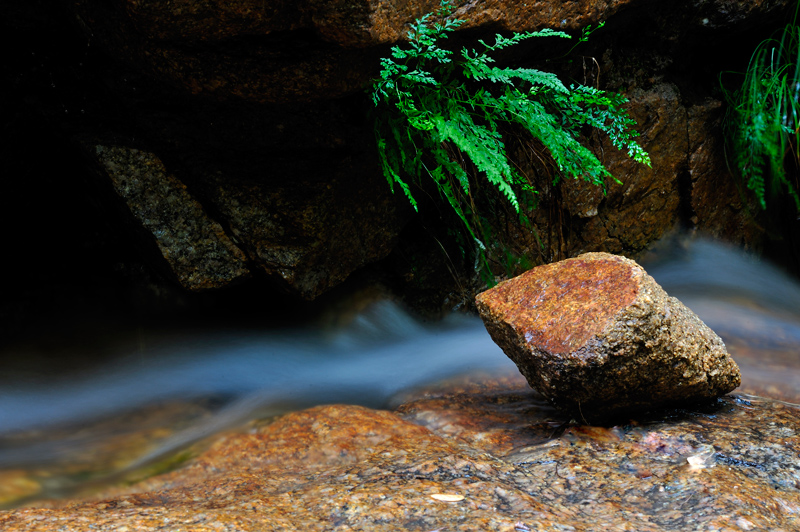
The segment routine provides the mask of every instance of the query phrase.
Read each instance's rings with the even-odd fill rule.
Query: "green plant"
[[[382,70],[372,86],[372,99],[377,109],[375,133],[383,171],[393,191],[399,187],[416,210],[418,206],[411,184],[420,185],[424,175],[433,180],[440,195],[450,206],[475,244],[482,263],[486,265],[484,229],[471,194],[471,177],[483,176],[511,205],[523,224],[527,224],[526,209],[534,205],[536,191],[530,179],[525,178],[508,159],[502,132],[512,124],[522,127],[548,153],[554,168],[554,183],[564,176],[584,179],[605,189],[606,180],[614,178],[592,152],[578,141],[585,126],[605,132],[616,147],[625,150],[634,160],[649,165],[649,157],[635,141],[634,122],[621,107],[628,101],[622,96],[583,85],[565,86],[555,74],[529,68],[499,68],[490,54],[532,38],[547,37],[571,38],[566,33],[547,29],[505,37],[497,34],[493,45],[479,39],[479,50],[462,48],[459,54],[441,46],[441,42],[465,21],[448,18],[455,9],[447,0],[443,0],[437,14],[430,13],[416,20],[408,33],[407,47],[393,46],[390,57],[382,59]],[[587,28],[580,39],[585,40],[591,30]]]
[[[796,209],[800,212],[800,200],[797,189],[797,172],[793,184],[787,164],[790,158],[794,160],[795,171],[800,167],[800,28],[797,24],[797,11],[794,20],[783,28],[779,38],[769,38],[760,43],[752,55],[741,87],[733,93],[723,90],[729,105],[724,124],[725,135],[728,140],[727,153],[728,159],[747,187],[756,197],[762,209],[766,209],[768,198],[777,196],[782,189],[794,200]]]

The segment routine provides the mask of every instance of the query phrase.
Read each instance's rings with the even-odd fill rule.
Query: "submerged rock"
[[[516,364],[531,385],[561,409],[579,418],[591,420],[635,411],[715,398],[736,388],[740,383],[739,370],[719,337],[677,299],[670,297],[635,261],[605,253],[588,253],[575,258],[535,268],[478,295],[477,305],[485,324],[493,339]]]

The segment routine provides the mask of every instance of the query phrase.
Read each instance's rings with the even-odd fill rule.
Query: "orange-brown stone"
[[[588,253],[575,258],[535,268],[477,296],[477,305],[486,326],[495,341],[517,365],[530,384],[560,408],[576,416],[591,419],[668,405],[713,398],[733,390],[740,382],[739,371],[719,337],[677,299],[671,298],[635,261],[604,253]]]
[[[668,531],[733,530],[798,530],[800,510],[800,474],[795,453],[800,446],[800,410],[794,405],[736,394],[699,409],[676,410],[612,428],[569,424],[517,375],[422,392],[393,413],[346,405],[323,406],[287,415],[275,422],[225,437],[184,468],[129,487],[119,487],[94,499],[0,511],[0,529],[4,532],[75,532],[87,530],[149,532],[168,530],[215,531],[347,531],[450,530],[455,531],[598,530]]]

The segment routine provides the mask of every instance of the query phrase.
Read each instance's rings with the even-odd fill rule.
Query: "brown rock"
[[[102,41],[102,46],[154,77],[191,93],[261,102],[304,101],[337,97],[361,90],[377,72],[379,46],[405,39],[409,26],[414,20],[440,7],[437,0],[416,0],[390,3],[361,0],[278,2],[267,5],[258,0],[225,3],[191,0],[179,4],[130,1],[115,5],[93,0],[72,0],[67,2],[95,41]],[[460,5],[455,17],[469,20],[467,26],[522,31],[547,27],[573,30],[613,15],[624,5],[635,4],[642,0],[561,3],[539,2],[524,6],[515,1],[495,0],[478,4]],[[248,44],[258,39],[259,46]]]
[[[511,220],[496,224],[503,232],[498,236],[509,248],[520,250],[539,260],[533,264],[542,264],[576,256],[587,251],[596,251],[632,255],[642,252],[648,244],[661,237],[675,226],[681,215],[681,194],[678,177],[684,171],[687,157],[687,130],[686,109],[682,103],[679,89],[672,83],[659,83],[645,90],[637,89],[627,94],[631,101],[629,108],[640,135],[637,140],[650,155],[652,167],[635,162],[605,139],[596,153],[603,153],[602,162],[622,184],[610,182],[605,193],[603,189],[580,179],[564,179],[555,187],[546,178],[536,182],[540,204],[530,215],[535,231],[519,228],[517,223]],[[527,175],[536,174],[535,161],[523,153],[516,153],[516,160],[521,161]],[[497,246],[499,256],[505,253],[505,247]]]
[[[131,532],[166,530],[215,531],[353,530],[382,531],[443,529],[455,531],[596,530],[599,522],[608,530],[797,530],[800,511],[799,469],[794,451],[800,444],[800,411],[793,405],[740,395],[728,396],[701,410],[670,411],[667,419],[653,419],[611,428],[569,425],[517,376],[463,383],[446,390],[428,390],[393,413],[340,405],[318,407],[284,416],[274,423],[225,437],[183,469],[91,499],[48,507],[40,505],[0,513],[0,528],[5,532],[48,532],[60,530],[127,530]]]
[[[744,245],[748,244],[759,247],[764,237],[763,220],[759,219],[761,213],[754,197],[743,194],[737,187],[737,177],[732,175],[730,167],[726,162],[722,124],[725,109],[721,101],[709,99],[702,104],[689,108],[689,174],[691,178],[691,207],[694,218],[692,221],[706,233],[729,242]]]
[[[606,200],[599,210],[598,223],[602,224],[608,235],[607,240],[619,242],[621,250],[639,251],[668,231],[679,218],[679,194],[677,177],[685,164],[687,147],[685,110],[680,102],[681,94],[676,86],[666,83],[660,83],[647,90],[636,90],[627,96],[632,100],[631,115],[636,121],[641,143],[651,157],[652,166],[648,167],[633,161],[624,153],[614,148],[604,141],[603,153],[608,153],[604,162],[610,172],[623,184],[610,186]],[[585,243],[583,249],[587,251],[613,251],[597,247],[597,235],[592,234],[596,226],[588,224],[581,236]],[[575,246],[573,256],[578,254],[581,248]]]
[[[588,253],[575,258],[535,268],[477,296],[477,305],[486,326],[495,341],[517,365],[532,387],[542,393],[558,407],[581,419],[596,419],[644,409],[710,399],[731,391],[740,384],[739,371],[720,338],[678,300],[670,297],[635,261],[604,253]]]
[[[373,54],[378,47],[405,39],[410,24],[419,17],[438,8],[437,0],[412,0],[386,3],[373,0],[283,1],[266,4],[259,0],[242,0],[229,3],[189,0],[180,3],[130,1],[110,3],[97,0],[70,0],[65,2],[75,13],[93,42],[159,80],[196,94],[263,102],[302,101],[340,96],[360,90],[375,75],[378,56]],[[656,21],[666,27],[667,37],[677,41],[689,32],[733,25],[746,18],[779,13],[789,0],[682,2],[647,2],[643,0],[582,0],[574,2],[487,0],[480,2],[456,2],[455,17],[467,21],[463,29],[498,31],[527,31],[548,28],[572,31],[636,10],[652,24]]]

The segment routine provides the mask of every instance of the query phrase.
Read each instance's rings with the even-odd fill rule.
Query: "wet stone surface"
[[[594,422],[622,417],[633,411],[712,399],[736,388],[740,383],[739,369],[727,352],[721,339],[681,302],[671,297],[634,261],[606,253],[586,253],[575,258],[537,267],[478,295],[476,303],[486,327],[493,339],[516,364],[531,385],[566,413]]]
[[[113,416],[43,429],[35,427],[28,430],[0,436],[0,448],[3,452],[0,462],[0,508],[18,506],[27,502],[52,497],[76,496],[81,493],[94,491],[110,482],[119,483],[131,483],[173,468],[198,453],[206,442],[202,441],[190,446],[184,445],[177,452],[165,455],[162,460],[148,461],[138,466],[142,457],[158,452],[160,446],[172,436],[212,418],[215,412],[224,406],[224,401],[212,398],[199,398],[192,401],[164,401],[127,412],[117,412]]]
[[[800,522],[800,437],[800,410],[797,406],[741,394],[729,395],[701,407],[642,415],[615,426],[578,425],[558,413],[517,374],[504,377],[467,379],[430,390],[420,390],[393,413],[352,406],[322,406],[287,415],[271,423],[223,438],[184,468],[126,488],[115,488],[90,500],[54,503],[0,513],[0,529],[11,531],[85,530],[90,525],[99,530],[296,530],[596,530],[600,522],[604,530],[796,530]]]

